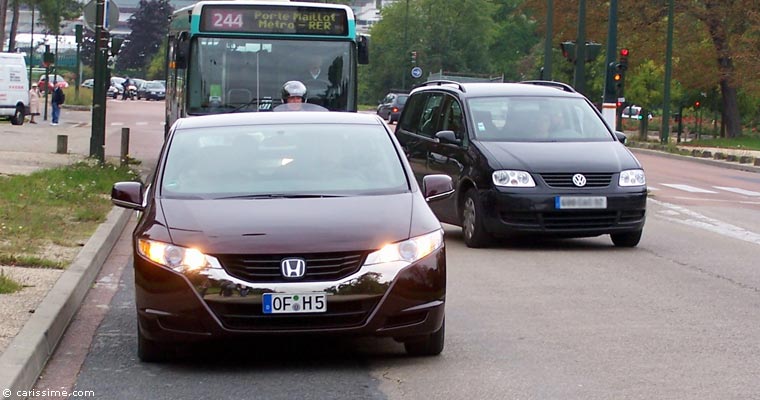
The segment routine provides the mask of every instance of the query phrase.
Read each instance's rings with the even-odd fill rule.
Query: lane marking
[[[746,230],[740,227],[711,218],[696,212],[680,206],[655,200],[650,198],[649,201],[665,208],[666,212],[660,212],[659,216],[669,221],[703,229],[709,231],[725,236],[760,245],[760,234]]]
[[[760,197],[760,192],[751,191],[738,188],[731,187],[727,187],[713,186],[713,188],[739,194],[752,197]]]
[[[144,125],[148,125],[148,122],[144,122],[145,121],[141,122],[137,122],[136,125],[139,126]]]
[[[121,122],[114,122],[109,125],[114,126],[122,126],[125,124]]]
[[[664,183],[661,185],[676,189],[693,193],[704,193],[713,194],[717,193],[717,192],[699,188],[688,185],[678,184],[666,184]]]
[[[649,185],[647,186],[648,190],[655,191],[662,190],[656,187],[650,186]]]

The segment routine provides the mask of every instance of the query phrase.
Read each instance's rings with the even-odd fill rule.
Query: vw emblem
[[[573,175],[572,180],[573,184],[578,187],[582,187],[586,185],[587,181],[585,176],[581,174],[577,174]]]
[[[300,278],[304,276],[306,271],[306,261],[301,258],[288,258],[281,261],[281,270],[283,277],[288,278]]]

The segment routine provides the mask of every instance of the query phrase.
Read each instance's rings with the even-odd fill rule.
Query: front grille
[[[572,178],[576,173],[545,173],[540,175],[548,186],[555,188],[577,188],[572,181]],[[611,173],[581,173],[586,177],[587,182],[584,188],[595,188],[608,187],[611,182],[613,174]]]
[[[519,229],[562,232],[563,231],[604,229],[639,223],[644,219],[645,210],[610,211],[606,210],[574,210],[572,211],[550,212],[537,213],[533,212],[502,212],[500,216],[503,222]]]
[[[206,302],[225,327],[230,329],[249,330],[301,330],[345,328],[358,326],[363,324],[379,301],[381,296],[345,301],[332,301],[328,295],[327,306],[327,312],[322,313],[286,314],[263,314],[261,300],[248,303],[218,302],[206,299]]]
[[[366,252],[340,252],[335,253],[288,254],[260,255],[222,255],[216,256],[229,275],[253,283],[263,282],[267,283],[293,281],[284,279],[281,270],[281,261],[285,258],[303,258],[306,262],[306,274],[297,280],[301,282],[326,281],[335,281],[346,277],[359,270],[367,254]]]

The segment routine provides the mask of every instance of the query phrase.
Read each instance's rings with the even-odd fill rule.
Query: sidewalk
[[[24,290],[13,294],[0,295],[0,390],[8,389],[15,393],[19,390],[27,390],[32,387],[92,284],[106,257],[123,230],[132,213],[127,210],[114,207],[104,223],[100,225],[69,266],[64,270],[0,266],[7,275],[24,285]],[[0,121],[0,175],[30,174],[35,171],[74,163],[88,157],[91,132],[91,112],[63,107],[58,125],[54,126],[40,116],[35,117],[37,124],[24,123],[21,127],[12,125],[7,121]],[[66,135],[68,139],[68,154],[56,154],[58,135]]]
[[[89,144],[91,133],[91,113],[87,111],[78,111],[63,107],[58,126],[51,125],[49,120],[44,122],[41,116],[35,117],[37,124],[31,124],[27,122],[19,126],[15,126],[6,121],[0,121],[0,174],[9,175],[28,174],[38,170],[69,164],[87,157],[89,153]],[[68,154],[56,154],[58,134],[68,136]]]

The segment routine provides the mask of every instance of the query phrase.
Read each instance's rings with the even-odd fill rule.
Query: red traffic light
[[[695,101],[694,106],[695,104],[695,108],[699,108],[701,104],[700,101]]]
[[[623,105],[623,103],[619,101],[617,103],[616,101],[616,106],[617,108],[621,108]]]
[[[629,53],[629,50],[626,48],[624,48],[620,50],[620,56],[623,57],[628,57]]]

